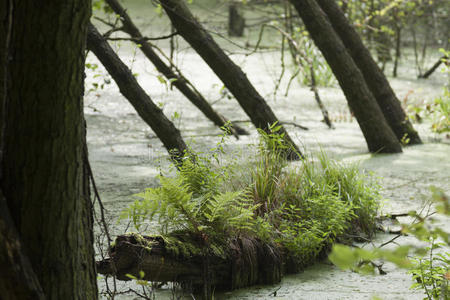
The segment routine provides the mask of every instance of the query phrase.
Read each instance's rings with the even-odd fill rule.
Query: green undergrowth
[[[430,186],[431,196],[422,212],[410,211],[409,216],[414,219],[411,224],[402,223],[402,233],[416,239],[414,243],[405,242],[390,248],[383,247],[394,242],[400,235],[393,239],[374,248],[366,247],[361,248],[335,244],[329,257],[330,261],[342,269],[349,269],[364,274],[383,274],[382,269],[384,262],[391,262],[401,268],[408,270],[414,281],[411,288],[422,290],[424,294],[424,299],[450,299],[450,233],[445,225],[450,215],[450,198],[445,194],[444,190]]]
[[[173,176],[159,176],[159,187],[148,189],[137,195],[138,199],[125,211],[122,217],[130,218],[138,231],[145,222],[157,222],[160,234],[165,238],[173,256],[185,259],[191,256],[207,254],[229,259],[231,254],[228,247],[232,241],[243,237],[259,240],[281,249],[286,257],[300,267],[311,263],[336,240],[344,240],[349,236],[363,234],[370,237],[375,229],[375,217],[378,209],[379,187],[373,179],[363,173],[354,165],[348,166],[329,159],[325,153],[306,156],[297,166],[290,166],[281,153],[286,153],[282,137],[277,134],[278,126],[271,126],[272,134],[261,132],[262,138],[255,158],[248,164],[233,163],[222,165],[215,154],[185,156],[183,164]],[[181,235],[190,239],[183,238],[179,244]]]
[[[450,88],[447,83],[443,88],[443,94],[431,101],[424,101],[407,105],[405,110],[413,121],[421,123],[424,120],[431,122],[431,131],[438,134],[448,134],[450,131]],[[442,72],[450,76],[450,66],[449,62],[450,52],[440,48],[440,52],[444,55],[441,59],[443,63],[443,67]]]

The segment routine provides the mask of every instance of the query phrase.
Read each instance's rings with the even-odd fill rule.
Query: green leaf
[[[163,84],[167,84],[167,82],[165,78],[161,75],[158,75],[156,76],[159,82]]]
[[[329,256],[330,261],[337,266],[342,269],[350,269],[352,268],[359,262],[360,258],[356,252],[351,248],[347,246],[338,244],[333,245],[333,246],[331,254]]]

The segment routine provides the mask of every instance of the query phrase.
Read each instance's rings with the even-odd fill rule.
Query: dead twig
[[[144,42],[151,41],[167,39],[169,39],[179,34],[176,31],[170,34],[158,37],[145,37],[135,38],[131,37],[127,38],[123,37],[116,37],[114,38],[108,37],[107,40],[112,41],[131,41],[139,44]]]
[[[290,125],[299,128],[303,130],[309,130],[309,128],[299,124],[292,122],[279,122],[279,124],[286,125]],[[232,123],[247,123],[252,122],[249,120],[233,120]]]

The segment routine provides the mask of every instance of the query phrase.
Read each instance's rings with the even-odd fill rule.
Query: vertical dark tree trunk
[[[416,35],[416,31],[414,26],[415,25],[411,26],[411,32],[413,40],[413,44],[414,56],[417,69],[419,76],[418,74],[418,78],[421,78],[422,74],[422,66],[419,60],[418,49],[418,45]]]
[[[240,3],[232,2],[229,4],[228,21],[228,32],[229,36],[233,36],[242,37],[244,32],[245,24],[245,20],[243,16],[241,15],[240,10]]]
[[[83,79],[86,32],[91,8],[90,1],[73,0],[63,1],[45,1],[23,0],[8,2],[16,4],[12,13],[12,33],[8,51],[7,82],[5,91],[6,107],[3,121],[4,131],[2,144],[1,185],[12,219],[23,244],[23,252],[29,259],[47,299],[98,299],[94,258],[91,207],[84,170],[84,152],[85,134],[83,111]],[[16,299],[14,294],[6,294],[2,291],[1,298]],[[20,289],[21,285],[14,287]]]
[[[312,38],[323,54],[334,73],[341,87],[365,137],[370,152],[375,152],[392,153],[401,152],[401,146],[385,119],[381,110],[366,84],[363,76],[328,20],[316,1],[312,0],[291,0]]]
[[[105,67],[117,84],[122,94],[126,97],[136,110],[139,115],[153,130],[174,159],[179,160],[187,149],[187,147],[183,140],[179,131],[169,119],[164,115],[162,111],[157,105],[153,103],[151,99],[140,86],[130,70],[120,59],[103,37],[92,24],[89,24],[87,43],[88,49],[93,52]]]
[[[38,279],[27,256],[25,255],[20,237],[13,220],[10,214],[8,205],[0,186],[0,290],[2,295],[8,299],[44,299],[44,295]],[[5,106],[7,99],[6,95],[8,67],[8,56],[10,49],[10,41],[12,29],[13,0],[3,1],[0,7],[0,165],[2,164],[3,156],[3,132],[5,116]],[[3,173],[0,167],[0,181],[1,183]]]
[[[356,31],[350,24],[344,14],[343,14],[335,0],[317,0],[317,2],[328,17],[334,29],[341,39],[358,67],[362,73],[367,85],[374,96],[388,123],[399,141],[409,139],[409,144],[420,144],[421,140],[405,113],[399,101],[385,76],[372,57],[369,51],[364,45],[360,37]]]
[[[10,213],[8,205],[0,186],[0,289],[2,296],[11,299],[44,299],[42,288],[27,256],[24,252],[20,237]],[[6,95],[7,87],[8,61],[8,56],[10,49],[10,41],[12,29],[13,0],[3,1],[0,7],[0,166],[1,166],[3,158],[3,134],[5,115],[5,106],[7,99]],[[0,182],[2,181],[3,173],[0,167]]]
[[[401,34],[402,28],[397,23],[395,26],[395,38],[396,42],[395,53],[393,71],[393,77],[397,77],[397,73],[399,61],[401,54]],[[399,22],[397,19],[396,22]]]
[[[123,30],[132,37],[138,39],[134,41],[140,46],[139,48],[144,54],[153,64],[159,72],[165,76],[169,80],[171,80],[173,85],[210,120],[221,129],[228,121],[227,119],[215,111],[212,107],[196,88],[181,74],[177,74],[161,59],[148,42],[138,40],[143,38],[141,33],[120,3],[116,0],[106,0],[106,2],[116,14],[120,15],[123,26]],[[249,134],[245,130],[234,124],[232,124],[232,132],[235,136]]]
[[[179,33],[205,61],[222,81],[228,89],[234,96],[256,127],[268,131],[270,125],[278,121],[275,115],[264,99],[259,94],[250,82],[245,74],[223,51],[217,44],[210,35],[197,21],[182,0],[160,0],[160,2],[173,24]],[[279,133],[284,133],[284,139],[287,145],[292,146],[299,153],[301,153],[283,127],[282,127]],[[290,151],[289,156],[290,159],[297,159],[298,155]]]
[[[8,49],[10,26],[11,20],[10,16],[12,8],[8,7],[13,4],[8,0],[1,2],[0,7],[0,121],[4,120],[3,119],[3,106],[5,101],[6,75],[7,61],[6,63]],[[0,139],[1,137],[1,127],[2,121],[0,124]]]
[[[375,7],[375,0],[370,0],[369,9],[366,18],[370,19],[369,20],[368,22],[367,35],[367,41],[369,49],[373,49],[373,38],[374,18],[376,10]],[[322,6],[321,2],[318,2],[321,7],[326,14],[328,15],[333,26],[337,32],[340,36],[344,43],[347,47],[346,43],[341,35],[336,28],[334,24],[334,21],[330,15],[329,17],[328,11]],[[339,7],[336,2],[332,5],[336,5],[339,10]],[[342,15],[345,17],[344,13],[342,11]],[[336,0],[332,0],[333,2]]]

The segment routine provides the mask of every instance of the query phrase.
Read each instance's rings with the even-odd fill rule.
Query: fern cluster
[[[197,156],[195,160],[191,157],[186,157],[175,177],[159,176],[160,187],[147,189],[142,193],[136,195],[139,199],[125,211],[125,215],[131,218],[135,226],[139,231],[141,224],[145,221],[157,221],[160,227],[160,231],[163,235],[173,232],[188,232],[197,237],[211,241],[224,241],[228,237],[237,235],[246,232],[252,232],[255,227],[255,211],[258,205],[254,204],[248,196],[248,191],[244,189],[235,191],[221,191],[219,187],[223,186],[224,174],[213,168],[212,163],[209,159],[203,159]]]
[[[143,223],[149,221],[158,221],[160,234],[167,235],[182,232],[191,236],[193,240],[200,241],[199,246],[217,249],[226,248],[229,241],[241,236],[246,236],[278,244],[281,248],[286,249],[289,257],[293,257],[299,266],[312,261],[327,247],[346,232],[357,228],[369,234],[373,231],[379,195],[376,187],[365,175],[360,173],[357,167],[345,167],[331,160],[322,153],[317,161],[309,157],[305,158],[297,168],[289,170],[283,154],[286,150],[281,137],[276,134],[277,126],[271,126],[272,133],[261,132],[262,138],[256,162],[248,167],[241,167],[239,175],[229,166],[218,167],[213,158],[199,155],[186,157],[175,176],[171,177],[159,176],[160,187],[150,188],[137,195],[140,199],[135,201],[124,214],[131,219],[138,230]],[[235,180],[238,175],[240,184],[231,188],[229,182]]]

